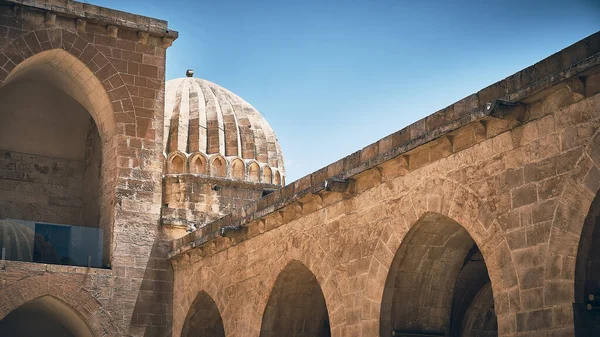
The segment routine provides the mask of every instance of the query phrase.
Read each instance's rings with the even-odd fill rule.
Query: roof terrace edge
[[[35,10],[53,13],[65,17],[86,19],[91,22],[119,27],[128,30],[146,32],[150,35],[160,37],[168,38],[175,40],[178,36],[178,32],[168,28],[168,21],[149,17],[112,9],[91,4],[70,0],[0,0],[3,2],[12,3],[17,6],[23,6]]]

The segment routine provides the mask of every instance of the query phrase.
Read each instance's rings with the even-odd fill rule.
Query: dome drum
[[[218,154],[208,156],[201,152],[197,152],[189,155],[178,151],[171,153],[166,159],[165,170],[168,175],[189,174],[220,178],[257,183],[279,185],[283,185],[281,169],[271,167],[265,164],[261,164],[254,160],[245,160],[238,157],[224,157]]]

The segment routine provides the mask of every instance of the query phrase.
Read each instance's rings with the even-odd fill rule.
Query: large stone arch
[[[0,51],[0,63],[4,64],[0,69],[0,86],[4,86],[8,82],[12,81],[27,73],[32,68],[46,67],[44,73],[48,76],[61,76],[53,79],[58,82],[52,83],[84,106],[90,113],[98,126],[103,142],[110,144],[115,151],[118,139],[112,139],[116,134],[131,136],[143,136],[140,132],[143,128],[137,121],[133,102],[122,76],[112,62],[90,42],[70,31],[65,29],[43,29],[26,33],[3,45]]]
[[[181,333],[181,337],[190,337],[194,336],[207,337],[225,337],[225,332],[221,315],[217,306],[213,299],[206,292],[201,291],[191,305],[188,313],[185,319]]]
[[[174,336],[183,336],[183,334],[187,318],[193,310],[193,306],[200,294],[204,294],[212,300],[220,314],[226,337],[233,328],[229,326],[229,322],[226,315],[228,302],[226,300],[226,296],[221,296],[223,293],[224,282],[219,281],[220,277],[212,270],[208,268],[195,268],[192,264],[184,268],[193,268],[192,274],[188,277],[176,279],[175,289],[180,289],[182,293],[174,303],[174,311],[173,328]],[[195,253],[192,253],[192,257],[195,261]]]
[[[128,122],[135,124],[135,120],[126,120],[125,115],[134,115],[134,106],[128,91],[120,74],[110,60],[91,43],[84,38],[66,29],[44,29],[26,33],[5,44],[0,50],[0,60],[3,65],[0,72],[0,84],[3,85],[22,70],[32,66],[37,66],[44,64],[51,66],[60,73],[69,77],[68,81],[60,84],[62,89],[88,109],[103,134],[110,137],[118,132],[117,125],[123,126]],[[111,104],[107,105],[101,99],[105,94]],[[37,55],[38,59],[29,59]],[[48,54],[53,50],[56,54]],[[71,82],[77,85],[72,87]]]
[[[369,316],[363,317],[363,325],[378,329],[382,302],[386,281],[395,256],[407,234],[426,215],[436,214],[460,225],[471,237],[479,249],[486,263],[493,293],[496,312],[500,322],[502,314],[507,314],[506,301],[508,290],[518,286],[516,274],[509,247],[497,221],[490,209],[473,191],[454,181],[441,177],[430,177],[429,179],[417,182],[409,188],[401,196],[387,203],[387,219],[382,225],[381,233],[372,256],[367,282],[365,289],[366,298],[374,304]]]
[[[83,106],[90,114],[98,128],[102,149],[101,158],[102,162],[99,191],[100,217],[100,226],[104,229],[105,243],[103,260],[110,262],[113,247],[112,240],[115,217],[116,192],[117,188],[118,162],[123,149],[121,136],[139,136],[139,131],[145,128],[138,125],[132,100],[124,81],[114,65],[90,42],[66,29],[43,29],[26,33],[3,45],[0,51],[0,61],[3,65],[0,71],[0,88],[22,79],[32,78],[49,84],[65,93]]]
[[[410,331],[458,336],[470,335],[460,331],[463,320],[473,299],[481,288],[490,282],[484,259],[473,239],[459,223],[438,213],[426,212],[408,231],[395,255],[387,277],[381,307],[380,336],[390,336],[394,330],[408,332]],[[491,308],[485,308],[486,311],[490,310],[494,316],[488,319],[496,321],[493,305],[492,292],[487,292]],[[469,295],[468,287],[477,288]],[[468,302],[461,306],[455,304],[462,301]]]
[[[0,320],[0,334],[12,336],[14,335],[31,337],[40,335],[55,336],[94,337],[94,334],[88,326],[84,319],[71,307],[59,299],[53,296],[46,295],[27,302],[14,310],[2,320]]]
[[[275,240],[276,244],[267,248],[273,251],[273,258],[266,262],[261,275],[263,279],[260,283],[264,286],[256,290],[255,298],[252,304],[252,311],[258,313],[253,320],[253,326],[261,327],[263,322],[263,316],[268,305],[269,299],[280,275],[291,263],[298,263],[305,267],[315,278],[324,297],[329,319],[330,330],[332,336],[341,336],[348,325],[345,301],[348,297],[341,292],[344,276],[342,270],[335,264],[340,262],[339,255],[343,253],[334,245],[330,245],[329,249],[317,243],[316,233],[308,233],[294,229],[293,221],[276,230],[281,230]],[[256,336],[260,336],[260,331],[256,331]],[[320,221],[315,218],[314,223]],[[313,216],[318,217],[314,212]]]
[[[277,275],[277,279],[271,288],[269,297],[263,313],[260,336],[271,337],[284,335],[289,336],[309,336],[320,337],[331,336],[330,320],[324,296],[317,278],[305,265],[297,260],[291,260]]]
[[[14,310],[31,301],[46,296],[50,296],[63,302],[77,312],[87,325],[96,337],[121,336],[121,334],[114,323],[113,319],[102,306],[100,302],[89,292],[67,275],[44,273],[45,274],[33,276],[17,281],[6,287],[0,290],[0,321]]]

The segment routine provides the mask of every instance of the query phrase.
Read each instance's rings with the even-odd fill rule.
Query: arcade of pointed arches
[[[192,153],[189,156],[182,152],[176,151],[168,155],[166,159],[167,174],[183,174],[190,173],[231,179],[236,180],[244,180],[252,182],[279,185],[284,185],[284,178],[279,169],[270,166],[266,164],[261,164],[254,160],[249,160],[236,157],[225,157],[219,154],[214,154],[208,156],[201,152]]]
[[[497,336],[497,325],[489,276],[484,259],[477,245],[466,230],[456,222],[445,216],[431,212],[423,215],[407,233],[396,253],[389,272],[381,302],[380,333],[381,337],[412,331],[425,331],[434,334],[452,332],[451,336]],[[328,306],[319,282],[311,270],[298,260],[292,259],[279,273],[269,292],[269,298],[263,310],[260,337],[283,336],[298,336],[327,337],[332,335]],[[192,302],[182,328],[181,336],[191,336],[193,330],[197,336],[221,336],[223,319],[216,305],[203,306],[211,309],[210,313],[198,314],[202,310],[199,303],[215,303],[207,292],[199,290],[197,298]],[[211,322],[204,322],[205,327],[201,326],[199,317],[212,317]],[[426,299],[442,299],[435,305],[428,307],[431,302]],[[417,291],[424,283],[428,289],[425,293]],[[422,320],[429,317],[436,321]],[[414,269],[420,264],[424,268]],[[421,273],[415,278],[415,272]]]

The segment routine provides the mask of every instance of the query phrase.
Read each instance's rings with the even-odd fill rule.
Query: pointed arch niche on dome
[[[267,165],[265,165],[263,169],[262,181],[265,183],[270,184],[272,184],[273,176],[272,169]]]
[[[172,152],[167,158],[167,174],[181,174],[186,173],[187,156],[183,153],[179,151]]]
[[[255,160],[249,162],[248,167],[248,181],[253,182],[258,182],[260,181],[261,171],[260,166]]]
[[[281,176],[279,172],[279,170],[276,170],[273,176],[273,184],[278,185],[282,185]]]
[[[219,154],[218,155],[214,155],[210,160],[211,165],[210,166],[210,175],[216,177],[221,177],[225,178],[227,175],[227,167],[228,161],[224,157]]]
[[[200,152],[196,152],[190,156],[189,165],[189,172],[191,173],[207,175],[208,167],[208,162],[209,162],[207,157],[204,153]]]
[[[236,158],[231,161],[232,162],[231,167],[231,175],[233,179],[240,180],[244,180],[245,176],[246,167],[244,163],[241,159],[237,158]]]

